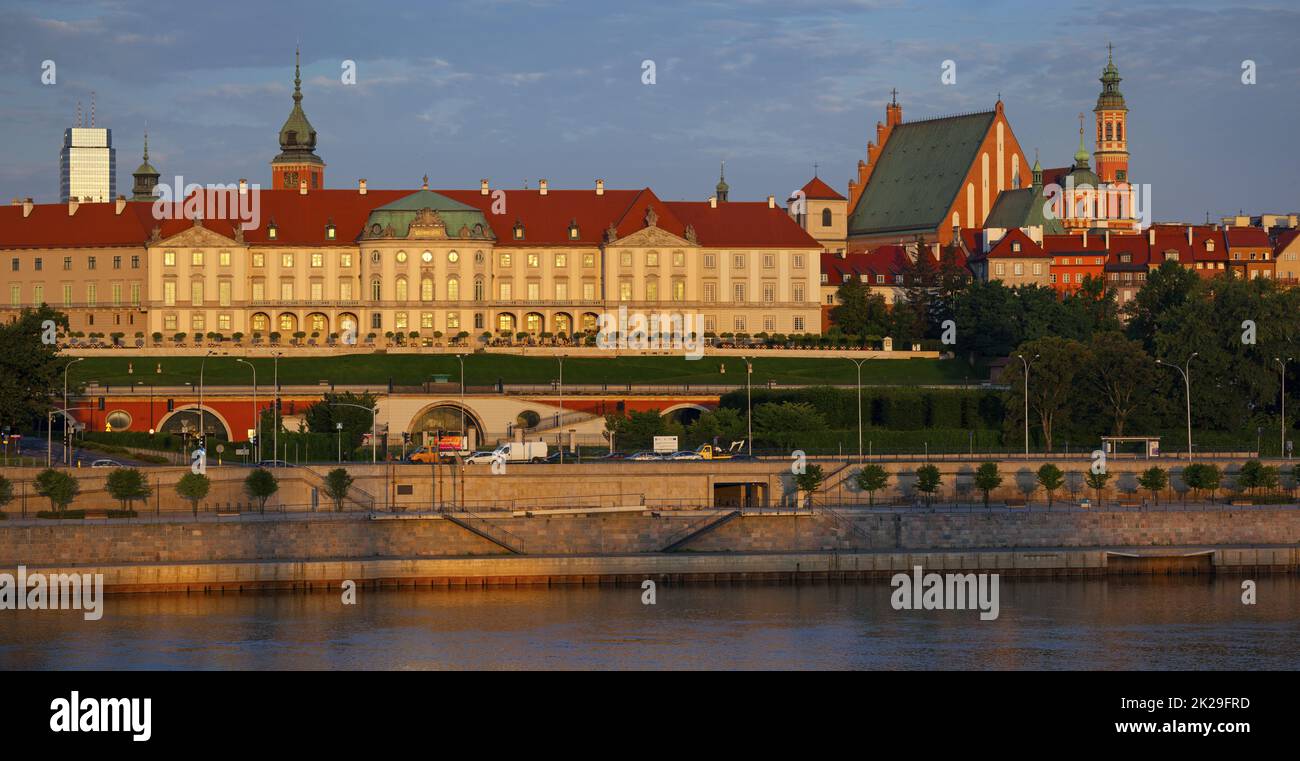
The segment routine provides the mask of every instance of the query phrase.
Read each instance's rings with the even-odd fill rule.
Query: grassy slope
[[[281,358],[278,371],[281,384],[315,384],[324,379],[340,384],[385,384],[391,378],[396,385],[418,385],[433,374],[447,374],[452,382],[458,382],[460,370],[456,359],[450,356],[369,354],[321,358]],[[564,380],[568,383],[653,384],[744,384],[744,362],[736,357],[706,357],[695,361],[678,357],[623,357],[619,358],[569,358],[564,361]],[[106,357],[88,359],[71,367],[70,382],[96,381],[110,385],[137,384],[176,385],[199,382],[200,357]],[[915,359],[868,361],[862,369],[863,384],[943,384],[976,382],[988,376],[984,369],[973,370],[963,362]],[[758,386],[769,381],[797,384],[854,384],[857,378],[853,364],[842,358],[795,358],[761,355],[754,362],[753,383]],[[558,376],[555,358],[489,354],[476,354],[465,359],[466,385],[490,385],[502,379],[509,384],[547,384]],[[215,385],[248,384],[252,376],[248,367],[231,357],[213,357],[206,360],[204,383]],[[254,359],[259,385],[270,385],[273,367],[271,359]],[[128,374],[128,363],[133,363],[135,374]],[[154,372],[160,362],[162,374]],[[726,374],[718,371],[725,364]]]

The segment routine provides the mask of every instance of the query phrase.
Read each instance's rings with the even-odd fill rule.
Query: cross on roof
[[[814,176],[816,177],[818,176],[818,172],[819,164],[815,162],[814,165]]]
[[[892,88],[891,91],[891,105],[897,105],[896,97],[898,92],[896,88]]]

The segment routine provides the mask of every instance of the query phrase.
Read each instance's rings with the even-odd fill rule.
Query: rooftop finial
[[[1108,42],[1108,64],[1113,64],[1113,44]]]
[[[143,158],[144,162],[148,163],[148,132],[146,127],[144,135]]]
[[[896,88],[892,88],[891,91],[891,105],[897,106],[897,97],[898,92]]]

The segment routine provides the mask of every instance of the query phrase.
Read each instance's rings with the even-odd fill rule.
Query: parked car
[[[703,460],[704,458],[701,454],[695,451],[683,450],[684,451],[679,451],[667,456],[667,459],[675,460]]]
[[[604,460],[623,460],[627,459],[626,453],[618,452],[612,452],[597,459]]]
[[[273,459],[269,460],[263,460],[257,463],[255,467],[264,468],[269,468],[292,467],[291,464],[283,460],[277,459]]]
[[[663,455],[650,451],[641,451],[628,455],[626,459],[632,461],[656,461],[665,459]]]
[[[92,462],[90,468],[111,468],[122,467],[121,463],[111,459],[97,459]]]

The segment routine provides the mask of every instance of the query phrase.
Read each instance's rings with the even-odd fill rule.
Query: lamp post
[[[861,359],[857,359],[849,357],[845,357],[845,359],[855,364],[857,371],[857,410],[858,432],[858,447],[859,463],[863,462],[863,433],[862,410],[862,383],[861,376],[862,364],[874,357],[868,357]]]
[[[52,438],[49,432],[52,428],[52,419],[56,412],[61,412],[65,422],[65,427],[70,417],[67,413],[71,411],[86,410],[92,410],[93,406],[82,407],[59,410],[50,410],[47,414],[47,468],[51,467],[52,455]]]
[[[67,417],[66,413],[68,406],[68,393],[67,389],[68,381],[68,371],[72,365],[80,361],[84,361],[85,357],[78,357],[69,362],[65,367],[63,375],[63,407],[65,411],[64,422],[64,464],[68,465],[70,457],[70,441],[67,435]]]
[[[1294,359],[1290,356],[1284,360],[1279,357],[1274,360],[1280,365],[1281,383],[1281,435],[1279,457],[1283,458],[1287,457],[1286,448],[1287,419],[1285,413],[1286,389],[1286,380],[1287,364]]]
[[[255,457],[257,462],[261,462],[260,451],[259,411],[257,404],[257,391],[256,370],[254,365],[248,360],[241,358],[236,358],[236,361],[247,365],[251,368],[253,376],[252,397],[254,436],[257,440]]]
[[[278,395],[279,391],[278,378],[278,359],[284,352],[278,351],[273,354],[273,403],[272,407],[273,417],[272,434],[273,432],[273,457],[271,458],[273,466],[277,464],[279,455],[278,448],[279,406],[279,402]],[[260,441],[260,419],[258,423]]]
[[[1163,365],[1177,370],[1182,376],[1185,382],[1186,406],[1187,448],[1187,457],[1190,462],[1192,455],[1191,410],[1190,374],[1190,362],[1192,358],[1198,356],[1199,352],[1193,352],[1186,361],[1184,367],[1168,363],[1156,358],[1157,364]]]
[[[338,449],[337,462],[341,464],[341,440],[342,430],[343,426],[341,422],[336,422],[336,427],[338,443]]]
[[[1024,389],[1023,393],[1024,401],[1024,449],[1026,461],[1029,456],[1029,409],[1028,386],[1029,371],[1033,362],[1037,360],[1041,355],[1035,354],[1033,358],[1028,360],[1022,355],[1017,355],[1024,365]]]
[[[559,367],[558,389],[559,393],[559,414],[557,420],[557,426],[560,430],[559,434],[560,464],[564,463],[563,416],[564,412],[563,405],[563,362],[566,356],[562,354],[557,356]]]
[[[465,387],[464,364],[465,354],[455,354],[460,366],[460,405],[462,446],[468,443],[468,438],[466,426],[465,405]]]
[[[372,464],[377,463],[377,405],[371,409],[362,405],[347,403],[330,402],[331,406],[346,406],[366,410],[372,412]],[[435,447],[440,446],[435,442]]]
[[[213,350],[209,350],[204,356],[201,362],[199,388],[199,441],[206,454],[206,436],[204,414],[204,373],[206,358],[217,353]]]
[[[740,358],[745,362],[747,367],[746,380],[747,404],[747,456],[752,457],[752,393],[751,389],[752,367],[751,357],[743,356]]]

